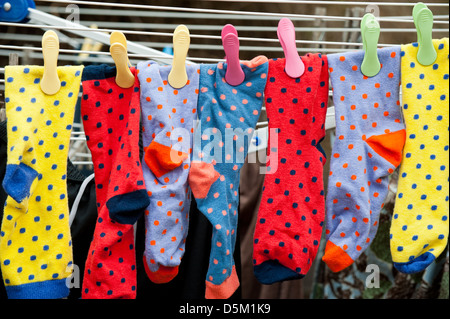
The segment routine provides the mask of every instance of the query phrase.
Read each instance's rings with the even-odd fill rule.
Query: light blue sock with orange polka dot
[[[403,112],[406,125],[407,139],[405,144],[403,160],[400,171],[400,176],[391,228],[390,242],[392,258],[396,269],[404,273],[414,273],[422,271],[427,267],[444,251],[448,241],[449,226],[448,222],[449,210],[448,202],[449,198],[449,135],[448,131],[449,123],[449,44],[448,37],[440,40],[433,40],[433,44],[438,54],[436,61],[432,65],[424,66],[417,61],[418,43],[402,46],[402,76]]]
[[[236,271],[233,256],[236,242],[238,214],[240,170],[244,163],[247,154],[249,142],[260,114],[268,69],[267,57],[258,57],[242,66],[246,78],[243,83],[237,86],[231,86],[224,80],[227,64],[201,64],[200,69],[200,89],[198,107],[199,125],[195,132],[193,159],[189,176],[189,183],[197,203],[198,208],[212,224],[213,229],[209,267],[207,273],[205,298],[210,299],[227,299],[235,292],[239,285],[239,281]]]
[[[388,192],[388,177],[400,165],[405,137],[405,128],[402,118],[399,97],[400,73],[400,46],[378,49],[378,56],[382,67],[379,73],[372,77],[367,77],[359,70],[364,56],[364,51],[328,55],[330,74],[336,113],[336,139],[333,145],[326,201],[326,237],[327,241],[323,260],[333,272],[337,272],[349,266],[369,247],[377,232],[379,215]]]
[[[8,297],[14,299],[32,299],[63,298],[68,296],[69,291],[65,281],[72,273],[72,245],[69,224],[69,214],[66,179],[68,149],[83,66],[69,66],[56,68],[61,82],[61,88],[55,95],[47,95],[41,91],[40,84],[44,68],[35,66],[7,66],[5,70],[6,83],[5,87],[8,140],[7,166],[3,186],[8,196],[5,203],[0,240],[0,261],[2,273]]]
[[[178,268],[185,251],[185,243],[188,232],[190,200],[191,196],[188,181],[193,139],[193,128],[194,122],[197,118],[197,106],[199,87],[199,65],[186,65],[188,81],[184,87],[175,90],[168,81],[168,77],[171,70],[171,66],[160,66],[154,61],[138,63],[138,75],[141,85],[142,125],[142,138],[145,151],[142,160],[144,178],[150,202],[145,213],[146,235],[144,257],[144,264],[146,272],[151,281],[155,283],[166,283],[172,280],[178,273]]]

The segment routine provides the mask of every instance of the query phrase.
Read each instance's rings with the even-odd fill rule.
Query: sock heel
[[[404,129],[398,131],[384,134],[380,135],[376,135],[372,136],[364,141],[378,154],[388,161],[397,168],[399,166],[402,160],[402,153],[406,138],[406,132]]]
[[[191,168],[189,174],[189,182],[190,186],[195,198],[200,199],[206,198],[209,191],[212,185],[219,178],[220,174],[215,170],[213,165],[208,163],[202,162],[191,162]]]
[[[38,175],[37,171],[23,163],[18,164],[8,164],[6,168],[5,176],[3,180],[2,185],[7,194],[11,196],[15,201],[19,203],[30,196],[32,192],[31,188],[34,181]]]
[[[136,191],[115,196],[110,198],[106,203],[109,213],[110,218],[122,224],[132,225],[136,223],[150,203],[150,202],[146,189],[142,189]]]
[[[150,169],[158,178],[164,175],[178,167],[182,165],[183,161],[188,158],[188,154],[180,151],[177,151],[168,146],[163,145],[157,142],[153,141],[145,150],[145,154],[144,159],[146,163]]]

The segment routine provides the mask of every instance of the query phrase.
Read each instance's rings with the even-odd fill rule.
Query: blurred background
[[[402,22],[402,20],[412,20],[412,6],[402,5],[389,6],[385,5],[367,7],[368,2],[357,1],[344,5],[345,1],[316,1],[312,3],[289,1],[239,1],[205,0],[196,1],[184,0],[111,0],[95,3],[91,1],[72,1],[75,6],[68,1],[35,1],[37,10],[64,19],[79,19],[81,25],[102,30],[122,30],[130,42],[171,54],[172,34],[178,24],[186,24],[191,34],[189,57],[196,63],[212,63],[224,57],[220,34],[223,26],[230,23],[235,26],[241,39],[240,58],[247,61],[258,55],[274,58],[285,56],[277,38],[277,26],[282,14],[300,15],[291,18],[296,28],[296,39],[312,41],[296,45],[300,55],[319,52],[325,54],[361,49],[361,47],[350,43],[361,43],[359,20],[368,10],[382,18],[393,18],[395,22],[380,21],[381,31],[379,43],[397,45],[410,43],[418,40],[413,22]],[[391,193],[388,197],[381,218],[379,233],[371,248],[351,267],[337,274],[331,273],[320,260],[320,252],[306,279],[265,286],[259,284],[253,276],[251,260],[252,237],[259,203],[263,179],[256,171],[263,162],[265,150],[261,150],[257,162],[245,165],[242,172],[241,191],[240,224],[242,279],[242,298],[435,298],[448,296],[448,254],[437,261],[430,271],[412,276],[397,273],[391,263],[388,238],[390,219],[395,198],[396,174],[391,177]],[[43,65],[41,52],[32,48],[40,48],[43,33],[50,28],[34,28],[25,26],[31,24],[42,25],[49,22],[32,19],[26,23],[11,25],[0,24],[0,69],[11,63],[38,65]],[[62,29],[55,29],[59,37],[61,49],[88,51],[92,53],[60,52],[59,65],[79,64],[114,63],[109,55],[94,52],[108,52],[109,44],[101,43]],[[91,171],[89,150],[84,145],[81,123],[75,129],[82,133],[73,137],[70,158],[87,176]],[[449,6],[430,6],[436,21],[447,21],[446,25],[435,23],[433,32],[434,38],[448,37]],[[374,289],[365,288],[366,268],[367,264],[374,261],[381,266],[382,276],[381,287]],[[335,130],[329,129],[324,144],[325,153],[330,154]],[[0,107],[3,101],[4,76],[0,73]],[[130,4],[156,6],[151,8],[114,6],[114,4]],[[145,59],[145,55],[129,57],[132,64]],[[432,0],[433,3],[448,3],[444,0]],[[328,176],[328,164],[325,168],[324,177]],[[264,123],[266,115],[262,114],[260,122]],[[189,11],[175,8],[202,9]],[[390,0],[383,0],[387,3],[398,3]],[[333,106],[331,95],[329,105]]]

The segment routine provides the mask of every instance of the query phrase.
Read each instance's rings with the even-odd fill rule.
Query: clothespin
[[[188,28],[184,25],[180,25],[174,30],[173,41],[173,48],[174,52],[173,59],[172,68],[168,76],[168,81],[170,85],[174,88],[179,89],[185,86],[188,80],[188,76],[186,70],[186,59],[189,48],[190,42],[190,34]]]
[[[83,42],[81,49],[81,51],[91,51],[96,52],[100,51],[103,45],[102,43],[95,41],[90,38],[86,37]],[[78,64],[82,64],[89,56],[89,54],[87,53],[80,53],[78,56],[78,61],[77,59]],[[91,24],[88,28],[94,29],[98,29],[98,26],[95,24]]]
[[[237,31],[233,25],[227,23],[222,30],[221,34],[222,38],[222,42],[226,56],[227,68],[225,76],[225,79],[227,83],[233,86],[236,86],[242,83],[245,79],[245,75],[240,64],[239,55],[239,39],[237,33]]]
[[[0,0],[0,21],[5,22],[21,22],[26,21],[28,14],[28,8],[36,8],[34,1],[30,0]]]
[[[279,22],[277,30],[277,35],[284,52],[286,61],[285,67],[285,71],[287,75],[293,78],[297,78],[304,74],[305,68],[304,64],[301,59],[297,51],[295,35],[295,29],[293,24],[291,20],[287,18],[282,18]]]
[[[135,78],[129,68],[130,63],[128,58],[127,51],[127,47],[126,38],[123,33],[118,31],[114,31],[110,36],[110,53],[115,63],[116,67],[116,83],[119,87],[124,88],[129,88],[133,86],[135,81]]]
[[[56,33],[51,30],[47,30],[44,34],[42,38],[42,49],[44,64],[44,70],[42,79],[40,83],[41,90],[48,95],[54,95],[60,90],[61,84],[57,71],[57,66],[59,51],[59,39]]]
[[[381,68],[380,60],[378,59],[377,48],[380,32],[380,26],[374,15],[368,12],[363,18],[361,22],[361,32],[363,44],[363,49],[365,53],[363,61],[361,65],[361,71],[364,75],[368,77],[372,77],[378,74]]]
[[[115,31],[111,33],[110,38],[110,45],[113,45],[114,43],[118,43],[122,44],[125,48],[127,51],[127,40],[125,36],[122,32],[116,31]],[[129,60],[127,55],[127,65],[131,67],[132,65]],[[97,28],[96,26],[95,28]]]
[[[415,26],[417,31],[418,47],[417,59],[419,63],[425,66],[431,65],[436,61],[437,57],[437,53],[432,40],[433,16],[432,12],[428,8],[424,3],[420,2],[414,6],[413,11],[413,17]]]

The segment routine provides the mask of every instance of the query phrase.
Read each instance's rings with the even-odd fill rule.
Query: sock
[[[43,67],[31,66],[6,66],[5,71],[5,96],[8,134],[7,135],[8,144],[7,163],[3,186],[8,196],[5,203],[0,240],[0,259],[1,269],[8,297],[12,299],[30,299],[65,298],[70,294],[66,284],[66,279],[71,276],[73,263],[66,181],[67,160],[70,137],[81,78],[82,66],[74,66],[58,67],[57,71],[61,82],[61,89],[55,95],[49,96],[42,92],[39,84],[43,74]]]
[[[325,206],[323,182],[323,167],[326,157],[319,143],[325,137],[325,122],[328,98],[328,65],[326,57],[319,54],[309,54],[301,58],[307,70],[300,78],[291,78],[285,72],[285,59],[270,60],[267,86],[265,90],[266,105],[269,125],[269,134],[275,134],[278,141],[276,149],[271,145],[268,157],[276,159],[277,163],[268,162],[263,191],[254,237],[253,255],[254,273],[259,282],[266,284],[271,284],[280,281],[305,277],[317,253],[321,236],[325,212]]]
[[[198,115],[200,121],[195,133],[193,161],[189,175],[189,182],[199,209],[211,223],[213,227],[209,267],[207,272],[205,298],[210,299],[225,299],[230,297],[239,286],[239,281],[236,271],[233,257],[236,240],[237,223],[238,219],[239,185],[240,170],[247,154],[249,141],[254,131],[261,109],[268,68],[267,57],[258,57],[242,66],[246,78],[243,83],[237,86],[230,86],[224,79],[227,65],[223,63],[215,64],[201,64],[200,69],[200,87]]]
[[[333,272],[337,272],[351,265],[370,245],[377,232],[379,215],[388,191],[389,176],[400,165],[405,137],[405,128],[402,118],[399,97],[400,73],[400,46],[377,50],[382,68],[376,76],[368,78],[359,71],[364,54],[362,51],[328,55],[330,77],[334,92],[333,97],[336,113],[336,137],[332,151],[326,201],[326,245],[323,260]]]
[[[438,54],[437,60],[431,66],[423,66],[417,60],[417,44],[402,46],[402,76],[403,110],[407,135],[398,185],[396,202],[391,227],[391,252],[395,267],[400,271],[406,273],[413,273],[422,271],[437,257],[441,254],[447,245],[449,228],[448,220],[449,210],[448,206],[449,192],[448,174],[449,156],[448,150],[449,138],[448,132],[449,118],[449,82],[449,63],[448,59],[449,49],[449,42],[446,38],[441,40],[433,40],[434,46]]]
[[[142,160],[143,164],[143,172],[150,201],[145,214],[146,235],[144,257],[144,265],[148,276],[153,283],[166,283],[172,280],[178,273],[178,268],[184,254],[189,222],[190,192],[187,178],[189,173],[193,139],[192,135],[194,122],[197,117],[197,104],[199,88],[199,65],[187,65],[188,83],[180,89],[174,89],[168,82],[168,75],[171,70],[170,66],[160,66],[154,61],[138,63],[138,75],[141,85],[141,96],[143,127],[143,141],[145,153]]]
[[[83,94],[81,112],[88,146],[92,154],[95,175],[98,218],[86,265],[83,283],[82,297],[86,299],[103,298],[136,298],[136,280],[134,234],[133,225],[143,213],[149,202],[145,187],[139,155],[139,131],[140,119],[139,82],[137,77],[134,85],[127,89],[120,88],[115,82],[116,68],[103,65],[86,67],[83,76]],[[130,68],[134,75],[135,69]]]

